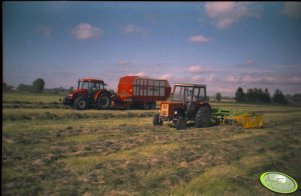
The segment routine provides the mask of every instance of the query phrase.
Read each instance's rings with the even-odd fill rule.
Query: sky
[[[295,2],[67,2],[19,2],[3,2],[3,81],[16,87],[21,83],[30,85],[36,78],[44,78],[46,88],[62,87],[66,88],[75,87],[79,78],[90,77],[104,80],[108,84],[107,88],[116,90],[119,78],[128,75],[135,75],[168,80],[171,85],[178,82],[206,84],[209,96],[219,92],[226,96],[233,96],[240,85],[245,91],[249,88],[268,88],[271,95],[278,88],[285,94],[301,93],[301,3]]]

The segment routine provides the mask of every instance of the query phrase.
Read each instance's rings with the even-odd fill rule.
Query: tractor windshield
[[[184,88],[180,86],[175,86],[174,89],[175,87],[172,99],[174,101],[183,101],[184,97],[183,94],[184,96],[184,91],[183,93],[184,89],[183,91]]]
[[[175,86],[174,94],[173,97],[173,101],[183,101],[189,99],[193,96],[193,87],[177,86]]]
[[[187,86],[175,86],[174,93],[172,99],[174,101],[185,101],[194,102],[206,99],[205,88],[198,88]]]
[[[99,82],[83,81],[78,81],[78,89],[82,89],[97,90],[104,89],[104,83]]]
[[[83,81],[85,82],[81,81],[78,81],[78,89],[89,89],[89,85],[90,87],[89,82]]]

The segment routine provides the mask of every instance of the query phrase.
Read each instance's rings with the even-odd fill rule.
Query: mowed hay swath
[[[3,108],[2,173],[2,184],[3,194],[39,194],[44,195],[52,194],[123,195],[139,195],[143,194],[152,195],[203,195],[240,194],[238,193],[267,195],[271,193],[260,185],[258,179],[261,173],[271,170],[283,172],[293,177],[298,181],[301,177],[301,133],[301,111],[300,107],[265,105],[255,105],[228,103],[213,103],[220,108],[244,111],[260,112],[264,113],[264,124],[262,129],[244,129],[239,126],[226,125],[200,129],[190,127],[183,131],[176,131],[174,127],[166,125],[162,127],[153,127],[151,123],[152,116],[158,110],[89,110],[79,111],[66,108],[42,108],[43,104],[50,105],[54,100],[43,94],[40,98],[44,100],[39,106],[38,96],[30,99],[33,94],[27,94],[25,105],[37,106],[30,108]],[[9,104],[11,94],[5,94],[3,104]]]

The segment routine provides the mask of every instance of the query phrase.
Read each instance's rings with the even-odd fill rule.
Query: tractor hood
[[[162,101],[160,104],[160,115],[163,116],[168,117],[174,114],[174,111],[178,109],[182,109],[183,107],[183,103],[181,102],[166,101]]]
[[[76,89],[74,90],[70,93],[67,95],[70,97],[72,97],[79,94],[84,95],[88,93],[88,90],[86,89]]]

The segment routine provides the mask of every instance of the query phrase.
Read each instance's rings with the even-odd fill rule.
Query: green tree
[[[222,97],[222,94],[219,92],[217,92],[215,96],[215,98],[217,101],[221,101]]]
[[[283,104],[287,104],[288,102],[284,95],[282,93],[279,89],[276,89],[274,94],[273,97],[273,102],[276,103]]]
[[[294,96],[293,94],[292,100],[296,102],[301,102],[301,94],[295,94]]]
[[[3,89],[1,90],[6,91],[10,91],[14,88],[12,87],[14,86],[8,85],[4,82],[3,83]]]
[[[18,91],[31,91],[32,90],[32,86],[30,85],[23,84],[19,84],[19,86],[17,88]]]
[[[256,102],[256,92],[255,88],[254,91],[252,88],[248,89],[246,95],[245,94],[247,102],[251,103]]]
[[[7,85],[4,81],[3,84],[3,90],[6,89]]]
[[[69,89],[70,94],[74,89],[74,87],[72,85]]]
[[[36,79],[34,82],[33,80],[32,88],[33,92],[38,93],[39,93],[43,92],[45,83],[43,79],[41,78]]]
[[[245,94],[243,90],[243,88],[239,87],[236,92],[235,94],[235,98],[236,102],[244,102],[245,100]]]
[[[267,88],[266,88],[264,92],[264,100],[263,98],[264,103],[271,103],[271,99],[270,94]]]

